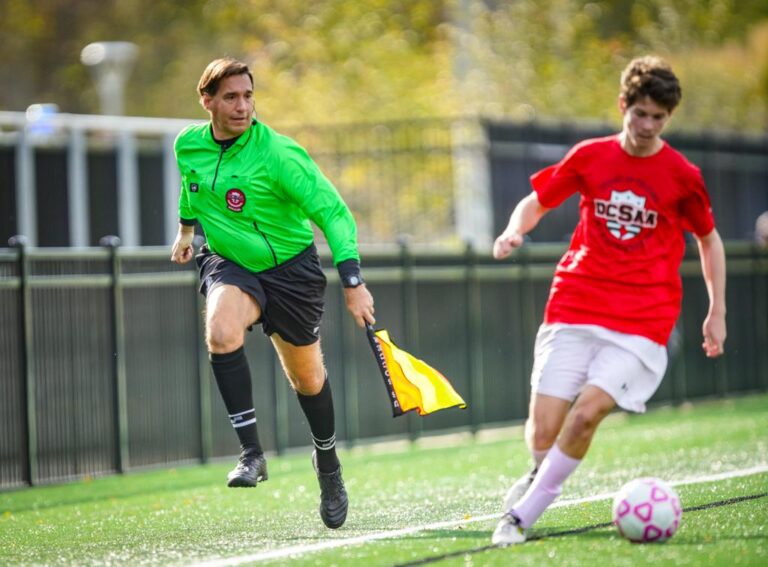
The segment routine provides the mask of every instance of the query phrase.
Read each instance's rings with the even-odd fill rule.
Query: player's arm
[[[190,225],[182,223],[179,223],[177,234],[172,247],[171,261],[182,265],[192,259],[193,255],[193,251],[192,242],[195,234],[194,229],[194,224]]]
[[[537,193],[534,191],[520,201],[514,209],[506,228],[496,239],[493,246],[493,256],[497,259],[502,259],[510,255],[512,251],[523,244],[523,236],[535,228],[540,220],[550,209],[541,205]]]
[[[724,247],[720,236],[715,228],[709,234],[696,238],[699,250],[703,276],[709,297],[709,310],[702,326],[703,340],[702,347],[708,357],[713,358],[721,355],[725,352],[723,346],[727,335],[725,318],[726,314],[725,292],[726,282],[726,268]]]

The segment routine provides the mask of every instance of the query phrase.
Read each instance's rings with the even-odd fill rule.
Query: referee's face
[[[230,139],[238,136],[247,130],[250,125],[253,112],[253,87],[250,78],[247,74],[228,76],[221,80],[215,95],[204,94],[201,98],[202,105],[210,113],[214,136],[220,140]]]

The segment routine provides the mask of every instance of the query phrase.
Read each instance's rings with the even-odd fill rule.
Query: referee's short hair
[[[200,96],[206,95],[213,96],[216,94],[221,80],[227,77],[244,74],[248,75],[253,86],[253,75],[246,64],[233,58],[220,58],[210,62],[199,79],[197,89]]]

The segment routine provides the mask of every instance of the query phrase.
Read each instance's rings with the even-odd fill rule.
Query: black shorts
[[[219,255],[211,253],[205,245],[196,257],[200,275],[200,293],[207,297],[211,290],[222,284],[234,285],[253,297],[262,309],[261,318],[253,323],[260,323],[265,334],[269,336],[276,332],[286,341],[296,346],[305,346],[317,342],[324,306],[324,295],[327,281],[321,267],[316,248],[313,244],[296,256],[274,268],[259,272],[251,272]]]

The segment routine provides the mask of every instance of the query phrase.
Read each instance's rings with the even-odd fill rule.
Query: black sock
[[[322,472],[327,473],[336,471],[339,466],[339,462],[335,448],[335,432],[333,400],[329,381],[326,379],[323,386],[318,394],[309,396],[297,392],[297,397],[309,424],[316,452],[318,469]]]
[[[263,453],[258,437],[251,385],[251,377],[248,363],[243,346],[233,352],[220,354],[211,352],[209,357],[215,378],[231,422],[240,441],[242,451],[259,454]]]

